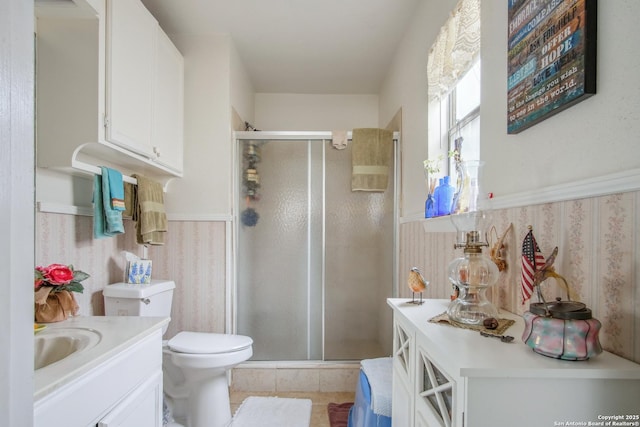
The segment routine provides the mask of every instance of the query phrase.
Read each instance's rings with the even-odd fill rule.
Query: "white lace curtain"
[[[441,30],[429,53],[427,68],[429,100],[439,100],[448,93],[471,66],[480,53],[480,0],[460,0],[450,17]]]

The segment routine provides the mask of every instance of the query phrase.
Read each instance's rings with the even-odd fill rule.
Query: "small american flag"
[[[522,296],[522,304],[532,296],[534,281],[534,273],[545,265],[545,260],[542,254],[533,235],[531,227],[530,226],[529,231],[524,239],[522,246],[522,276],[521,280]]]

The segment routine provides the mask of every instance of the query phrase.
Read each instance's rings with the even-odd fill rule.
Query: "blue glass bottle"
[[[444,180],[440,177],[438,186],[435,189],[433,193],[434,203],[434,208],[435,212],[434,216],[439,216],[441,215],[439,209],[439,201],[441,197],[440,193],[441,193]]]
[[[440,192],[439,190],[437,201],[437,209],[438,215],[447,215],[451,214],[451,211],[454,193],[454,187],[450,183],[450,177],[446,175],[443,179],[443,183],[439,186]]]
[[[425,218],[431,218],[436,216],[436,204],[432,194],[430,192],[425,202]]]

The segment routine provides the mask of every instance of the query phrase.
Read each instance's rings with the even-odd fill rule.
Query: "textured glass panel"
[[[243,194],[238,194],[240,211],[250,206],[260,215],[255,227],[240,224],[238,228],[237,271],[237,332],[254,338],[254,360],[316,360],[363,359],[388,355],[392,342],[381,331],[391,332],[385,325],[386,298],[392,296],[394,215],[393,172],[390,177],[388,189],[385,193],[351,193],[351,146],[345,150],[337,150],[323,140],[298,141],[259,141],[261,158],[255,169],[260,179],[259,201],[245,200]],[[249,141],[241,141],[240,153]]]
[[[240,226],[238,248],[238,292],[237,307],[238,333],[253,337],[254,360],[304,360],[308,358],[308,302],[309,298],[308,279],[308,258],[309,254],[308,237],[309,204],[308,185],[308,145],[297,141],[269,141],[261,144],[261,159],[256,168],[260,179],[259,200],[250,204],[261,215],[255,227]],[[241,211],[245,205],[244,201],[241,205]]]
[[[323,339],[322,335],[323,331],[322,319],[323,315],[323,303],[322,299],[323,289],[323,170],[323,140],[315,140],[304,143],[308,146],[309,180],[309,256],[308,311],[308,319],[309,339],[308,358],[312,360],[321,360],[323,356]]]
[[[325,146],[326,160],[326,210],[325,333],[325,359],[331,360],[346,359],[363,359],[388,355],[390,350],[381,345],[379,318],[384,309],[381,305],[391,295],[393,279],[393,174],[391,172],[387,192],[351,192],[351,143],[343,150],[335,150],[328,141]]]

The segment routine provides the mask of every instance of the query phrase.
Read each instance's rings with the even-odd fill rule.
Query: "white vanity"
[[[444,312],[449,304],[449,300],[426,300],[423,305],[410,304],[407,299],[387,299],[394,313],[393,376],[393,425],[401,427],[452,426],[464,427],[511,426],[527,427],[581,425],[603,425],[612,420],[640,423],[640,365],[606,352],[590,360],[576,362],[553,359],[534,353],[521,339],[524,323],[521,317],[501,310],[500,317],[514,319],[516,323],[504,333],[515,337],[513,342],[505,343],[498,339],[480,336],[479,332],[428,321]]]
[[[36,335],[36,362],[47,366],[34,370],[34,427],[98,426],[103,427],[162,427],[162,327],[169,323],[169,318],[96,316],[92,317],[75,317],[62,322],[50,324]],[[70,353],[56,362],[47,365],[46,358],[38,360],[39,352],[47,351],[54,361],[57,352],[66,347],[61,338],[66,338],[73,349]]]

